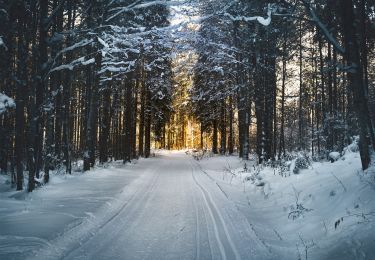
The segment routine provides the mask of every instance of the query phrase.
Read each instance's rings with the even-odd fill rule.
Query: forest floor
[[[313,163],[309,168],[296,174],[284,172],[282,177],[277,169],[256,167],[251,161],[246,164],[235,156],[217,156],[195,160],[184,152],[160,151],[154,157],[146,160],[142,159],[126,165],[116,162],[83,174],[77,172],[70,176],[56,174],[51,177],[51,183],[29,194],[10,190],[5,176],[0,176],[0,259],[302,259],[375,259],[375,203],[374,172],[360,172],[359,154],[349,152],[336,162]]]

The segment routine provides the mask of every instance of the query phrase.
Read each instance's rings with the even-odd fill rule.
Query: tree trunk
[[[350,69],[347,70],[347,77],[350,89],[353,93],[353,105],[358,118],[360,137],[359,146],[362,165],[362,169],[366,170],[369,166],[371,160],[370,156],[369,147],[374,145],[371,141],[373,134],[368,108],[368,100],[366,94],[366,88],[363,81],[363,69],[360,58],[359,47],[356,40],[356,34],[354,10],[354,5],[352,0],[341,0],[340,3],[341,11],[343,40],[345,48],[345,60]]]
[[[298,128],[298,143],[299,141],[298,148],[299,150],[303,150],[305,149],[304,144],[304,128],[303,107],[303,95],[304,91],[303,86],[303,56],[302,36],[303,38],[302,29],[302,20],[300,20],[299,37],[299,85],[299,104],[298,123],[299,121]]]
[[[234,150],[233,137],[234,136],[233,131],[233,98],[231,95],[229,98],[229,129],[228,146],[228,151],[230,155],[233,154]]]
[[[285,31],[284,34],[283,46],[282,65],[282,74],[281,95],[281,107],[280,116],[281,116],[280,129],[279,146],[278,157],[279,161],[284,155],[285,157],[285,133],[284,129],[285,121],[285,95],[286,76],[287,71],[286,68],[287,61],[286,57],[287,53],[287,31]]]
[[[63,85],[63,105],[62,126],[63,144],[64,164],[66,169],[66,173],[71,174],[71,129],[70,125],[71,121],[71,111],[70,106],[71,90],[73,78],[72,72],[68,71],[65,74],[65,79]],[[67,13],[68,17],[67,22],[67,28],[71,30],[74,29],[75,20],[74,13],[75,8],[73,0],[67,0]],[[71,53],[66,54],[66,62],[68,63],[72,61],[73,57]],[[69,46],[72,44],[72,35],[67,37],[66,45]]]
[[[23,164],[24,158],[25,130],[25,115],[24,113],[27,96],[27,60],[28,52],[26,43],[24,33],[26,33],[26,23],[23,19],[25,16],[24,12],[26,11],[24,6],[19,6],[20,10],[17,10],[19,13],[17,28],[18,39],[17,54],[18,59],[17,68],[17,75],[18,81],[16,81],[17,86],[16,91],[16,111],[15,134],[15,151],[17,186],[17,190],[23,190],[23,172],[24,168]]]
[[[104,90],[102,92],[102,101],[103,99],[102,108],[102,119],[100,136],[99,153],[99,157],[100,163],[106,163],[108,160],[108,148],[110,129],[110,121],[111,115],[110,110],[111,110],[110,106],[111,100],[111,91],[109,86],[106,86]]]
[[[131,161],[132,148],[131,140],[131,136],[132,112],[133,107],[132,103],[132,80],[126,78],[125,83],[125,105],[124,126],[124,136],[125,138],[124,143],[124,147],[125,149],[124,154],[123,163],[126,163]],[[128,78],[131,78],[130,74]]]
[[[132,131],[131,135],[132,153],[132,158],[137,158],[136,139],[137,141],[137,125],[138,105],[138,94],[140,87],[140,80],[138,79],[136,79],[136,83],[133,89],[134,96],[133,97],[133,102],[132,121]]]
[[[150,157],[151,139],[151,109],[150,90],[146,89],[145,105],[145,135],[144,154],[145,158],[149,158]]]
[[[215,118],[213,121],[213,130],[212,147],[212,151],[214,154],[218,154],[218,132],[217,121]]]
[[[221,136],[220,143],[220,154],[222,154],[222,155],[226,153],[226,118],[226,113],[225,100],[223,100],[221,106],[221,113],[220,118],[221,116],[220,127],[220,138]]]

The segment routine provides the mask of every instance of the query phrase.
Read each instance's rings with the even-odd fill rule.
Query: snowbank
[[[331,161],[332,162],[337,161],[341,156],[342,155],[338,152],[331,152],[329,153],[329,157]]]
[[[120,162],[116,162],[103,167],[97,168],[87,173],[74,172],[70,175],[51,173],[50,183],[30,193],[26,191],[16,191],[10,187],[9,176],[0,175],[0,259],[29,259],[31,253],[41,248],[51,248],[51,253],[62,249],[54,248],[51,244],[53,240],[62,237],[67,232],[84,223],[96,223],[96,216],[99,220],[101,216],[98,212],[103,211],[102,216],[112,211],[116,211],[126,200],[119,201],[117,197],[128,195],[123,189],[142,175],[149,164],[129,164],[125,166]],[[148,160],[152,163],[152,159]]]
[[[375,204],[373,199],[375,195],[375,186],[374,171],[370,170],[366,173],[362,172],[359,154],[355,152],[355,148],[353,144],[341,158],[333,163],[327,162],[320,162],[312,163],[308,169],[301,169],[298,174],[279,174],[283,171],[279,168],[255,166],[253,161],[244,162],[235,157],[216,157],[203,159],[198,162],[205,173],[215,180],[227,197],[235,203],[240,211],[244,214],[259,237],[279,259],[375,259],[374,241],[375,237]]]

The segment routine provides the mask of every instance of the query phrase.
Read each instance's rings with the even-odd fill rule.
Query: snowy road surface
[[[142,161],[143,167],[138,169],[139,176],[129,183],[124,183],[124,188],[118,195],[87,217],[76,226],[65,231],[61,235],[45,244],[42,248],[32,255],[36,259],[273,259],[268,250],[257,238],[246,219],[227,198],[225,194],[215,182],[199,168],[196,162],[182,152],[173,152],[159,155],[149,161]]]
[[[130,164],[123,165],[120,161],[97,167],[87,173],[75,172],[71,175],[53,173],[49,184],[30,193],[14,191],[7,182],[6,176],[0,174],[0,259],[176,259],[248,259],[252,260],[275,259],[281,260],[302,259],[337,260],[356,259],[360,260],[375,259],[374,241],[375,219],[373,173],[361,173],[358,153],[348,153],[335,163],[317,162],[299,174],[279,175],[274,168],[265,168],[259,172],[251,160],[246,163],[234,156],[215,156],[196,161],[184,153],[162,151],[152,158],[136,160]],[[295,218],[290,217],[291,212],[296,212],[296,203],[300,203],[304,210]]]

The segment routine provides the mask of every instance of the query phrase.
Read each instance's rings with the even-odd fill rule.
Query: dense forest
[[[234,1],[228,0],[162,1],[98,0],[0,0],[0,166],[2,173],[10,174],[15,189],[33,191],[35,187],[49,181],[50,172],[58,169],[71,174],[73,162],[83,159],[82,170],[87,171],[97,163],[105,163],[111,160],[122,160],[126,163],[139,157],[149,157],[153,148],[176,149],[192,148],[212,150],[213,153],[230,154],[236,153],[246,161],[253,152],[260,163],[279,163],[296,151],[311,155],[314,160],[327,160],[330,152],[340,152],[358,136],[362,168],[368,169],[375,142],[373,123],[375,119],[375,76],[373,68],[375,35],[375,1],[369,0],[306,0]]]

